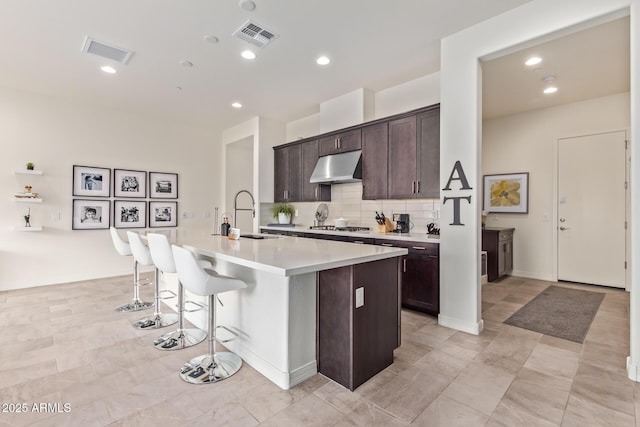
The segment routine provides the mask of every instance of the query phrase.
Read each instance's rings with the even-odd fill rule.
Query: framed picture
[[[108,229],[110,225],[110,200],[95,200],[73,199],[73,205],[72,230],[83,230],[104,229]]]
[[[115,200],[114,203],[114,228],[146,228],[147,210],[147,203],[143,201]]]
[[[120,169],[114,169],[114,197],[131,198],[146,198],[146,177],[147,175],[145,171],[126,170]]]
[[[177,225],[178,214],[177,207],[177,202],[172,202],[150,201],[149,204],[149,227],[176,227]]]
[[[150,198],[178,199],[178,175],[173,173],[169,173],[149,172],[149,186]]]
[[[94,167],[73,165],[73,196],[110,197],[110,185],[111,169]]]
[[[528,180],[529,174],[526,172],[522,173],[484,175],[484,210],[488,212],[505,213],[528,213]]]

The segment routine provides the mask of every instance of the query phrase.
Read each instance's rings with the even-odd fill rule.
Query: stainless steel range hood
[[[310,179],[310,183],[340,183],[357,182],[362,180],[361,150],[324,156],[319,158]]]

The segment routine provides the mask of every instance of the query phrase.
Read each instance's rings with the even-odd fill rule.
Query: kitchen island
[[[217,312],[217,324],[227,327],[239,336],[225,345],[259,372],[283,389],[287,389],[315,375],[319,370],[351,389],[391,363],[393,359],[393,349],[399,345],[399,281],[400,257],[407,254],[407,249],[374,246],[300,238],[267,236],[263,239],[240,238],[236,240],[190,232],[176,231],[170,237],[173,242],[192,248],[201,256],[210,259],[218,272],[245,281],[249,287],[240,291],[221,294]],[[374,340],[372,349],[365,354],[364,369],[353,357],[353,342],[365,341],[362,345],[370,345],[366,335],[383,329],[391,333],[381,342]],[[189,318],[200,327],[204,327],[204,316]],[[370,360],[376,351],[384,353],[378,360]],[[354,335],[359,330],[365,334]]]

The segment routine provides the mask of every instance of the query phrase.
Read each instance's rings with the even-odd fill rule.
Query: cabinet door
[[[361,128],[349,131],[332,135],[319,139],[319,155],[324,156],[330,154],[335,154],[343,152],[358,150],[362,148],[361,135]]]
[[[302,143],[302,188],[301,201],[331,201],[331,185],[313,184],[309,182],[310,179],[318,159],[318,140]]]
[[[289,182],[288,153],[288,148],[279,148],[274,150],[274,202],[281,203],[286,201],[286,191],[288,190]]]
[[[395,120],[389,122],[389,145],[388,168],[388,198],[415,198],[417,161],[416,130],[416,116],[409,117]]]
[[[417,148],[418,170],[418,175],[416,191],[418,198],[439,198],[440,194],[440,112],[438,107],[438,109],[419,114],[417,117],[417,129],[418,141]]]
[[[288,161],[289,183],[287,202],[296,202],[302,200],[302,175],[303,171],[302,162],[302,146],[299,144],[288,147]]]
[[[388,156],[388,123],[385,122],[365,127],[362,131],[362,171],[363,175],[362,186],[362,199],[386,199],[388,195],[387,186]]]
[[[402,305],[408,308],[414,309],[434,315],[437,315],[439,311],[439,261],[438,256],[409,253],[405,259],[404,273],[402,284]]]
[[[274,202],[279,203],[300,201],[302,194],[302,153],[301,144],[274,149]]]

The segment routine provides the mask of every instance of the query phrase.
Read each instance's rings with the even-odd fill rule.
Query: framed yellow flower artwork
[[[528,213],[528,182],[529,174],[526,172],[522,173],[484,175],[484,210],[488,212],[505,213]]]

